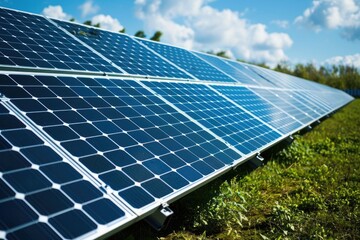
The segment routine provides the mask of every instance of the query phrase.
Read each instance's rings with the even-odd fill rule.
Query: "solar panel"
[[[323,90],[328,88],[324,86],[314,82],[303,79],[301,79],[297,77],[274,71],[256,66],[248,65],[249,70],[250,69],[260,76],[264,79],[271,82],[276,86],[280,88],[294,89],[301,90]]]
[[[5,107],[1,100],[0,107],[0,216],[0,239],[38,239],[42,238],[55,239],[74,238],[86,236],[97,236],[102,235],[104,230],[110,230],[133,218],[127,211],[116,205],[78,171],[66,160],[56,152],[36,134],[27,127],[24,123]]]
[[[158,94],[187,114],[192,118],[238,149],[240,151],[245,154],[253,152],[279,138],[281,135],[259,120],[245,111],[228,101],[205,85],[181,83],[148,82],[144,83]]]
[[[261,86],[274,87],[274,85],[272,82],[256,73],[250,69],[248,65],[237,61],[222,59],[222,60],[240,72],[241,77],[237,80],[241,82],[243,81],[247,81],[252,84],[253,84],[254,81],[257,85]]]
[[[283,104],[287,105],[286,103],[290,104],[301,111],[301,112],[305,113],[306,116],[297,116],[296,118],[305,124],[307,120],[314,121],[314,119],[317,119],[321,117],[321,115],[298,98],[298,100],[293,96],[294,94],[293,92],[281,90],[274,90],[276,89],[267,90],[271,93],[277,97],[275,98],[279,98],[283,101],[279,101],[270,96],[268,98],[265,90],[252,88],[252,92],[253,91],[259,94],[270,102],[274,103],[275,105],[280,106]],[[287,107],[284,106],[283,110],[287,111]],[[263,90],[266,93],[262,93]],[[292,111],[289,108],[288,111]],[[295,117],[297,114],[294,113]]]
[[[251,112],[258,117],[284,134],[287,134],[297,130],[303,125],[292,116],[271,104],[258,96],[250,90],[244,87],[236,86],[231,87],[229,86],[214,86],[215,89],[241,106]]]
[[[209,63],[222,71],[237,81],[246,84],[255,85],[259,85],[259,83],[255,81],[256,80],[248,76],[242,72],[238,69],[229,64],[226,60],[212,55],[196,52],[192,52],[196,55]]]
[[[314,121],[318,117],[321,115],[315,113],[309,108],[308,108],[300,102],[293,99],[283,91],[278,91],[259,88],[249,88],[258,95],[265,99],[269,102],[281,109],[283,111],[294,117],[303,124],[308,124]]]
[[[150,215],[156,222],[160,209],[198,187],[277,143],[299,130],[350,102],[353,98],[343,92],[326,86],[258,67],[184,49],[69,22],[48,19],[41,16],[0,8],[0,154],[0,239],[62,239],[67,238],[92,239],[101,237]]]
[[[104,56],[129,74],[174,78],[193,79],[190,76],[170,63],[160,57],[134,40],[130,37],[126,35],[103,30],[100,29],[63,21],[57,20],[53,20],[60,26],[78,38],[83,42]]]
[[[45,17],[15,11],[7,9],[0,8],[0,25],[1,29],[0,36],[0,65],[34,68],[54,69],[59,70],[73,70],[99,72],[112,72],[119,73],[120,71],[109,63],[74,39],[70,37],[64,32],[51,23]]]
[[[159,54],[172,62],[189,73],[193,76],[200,80],[210,81],[231,82],[236,82],[235,80],[193,54],[189,51],[182,48],[177,47],[164,44],[152,41],[137,39],[138,41],[157,52]]]
[[[156,199],[165,197],[177,190],[201,179],[221,168],[240,159],[241,155],[172,108],[134,81],[128,80],[122,80],[44,76],[14,75],[2,75],[1,79],[6,79],[6,85],[0,86],[0,91],[16,106],[22,111],[61,148],[66,150],[74,159],[92,174],[95,178],[117,194],[134,209],[141,209],[150,204],[158,204]]]

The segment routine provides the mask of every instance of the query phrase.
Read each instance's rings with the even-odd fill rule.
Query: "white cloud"
[[[94,5],[92,0],[89,0],[83,3],[83,4],[79,6],[79,8],[81,11],[81,16],[84,17],[85,17],[92,14],[96,14],[98,12],[99,8],[99,6],[95,5]]]
[[[297,17],[295,20],[296,23],[310,27],[316,31],[319,31],[323,29],[340,29],[344,37],[353,40],[360,39],[360,0],[313,0],[312,6],[304,11],[303,15]]]
[[[289,27],[289,22],[285,20],[275,20],[271,21],[271,23],[281,28],[286,29]]]
[[[67,14],[63,11],[62,6],[58,5],[54,6],[50,5],[49,6],[43,9],[42,14],[48,17],[49,17],[62,20],[69,20],[71,17],[71,15]]]
[[[325,65],[346,65],[355,67],[360,69],[360,54],[353,54],[355,55],[339,56],[333,57],[326,60],[324,62]]]
[[[266,30],[266,26],[262,24],[252,24],[242,17],[240,13],[227,9],[219,10],[212,7],[207,4],[210,0],[136,0],[135,3],[137,7],[137,15],[144,23],[145,31],[152,32],[159,30],[163,32],[163,41],[167,42],[190,49],[209,51],[210,50],[220,49],[225,50],[239,58],[250,61],[262,61],[273,64],[281,60],[287,59],[284,50],[292,45],[292,40],[286,33],[270,33]]]
[[[118,31],[123,29],[124,28],[116,18],[112,18],[110,15],[106,15],[100,14],[101,15],[97,15],[92,18],[92,22],[93,24],[97,24],[100,23],[100,26],[101,28],[113,31]]]

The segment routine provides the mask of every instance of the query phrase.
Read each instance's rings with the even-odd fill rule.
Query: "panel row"
[[[316,91],[317,95],[310,91],[290,91],[226,85],[155,81],[140,81],[117,79],[45,75],[1,74],[0,79],[0,93],[8,108],[0,107],[0,168],[1,172],[0,225],[0,237],[8,238],[25,237],[29,234],[46,234],[50,237],[72,238],[82,236],[92,236],[110,227],[119,226],[135,218],[100,190],[101,188],[119,200],[140,217],[152,209],[180,194],[191,191],[195,184],[199,184],[236,164],[329,113],[352,99],[340,92]],[[14,110],[39,133],[33,132],[9,110]],[[73,166],[80,166],[92,179],[88,179]],[[338,99],[335,103],[327,104],[334,95]],[[57,151],[64,153],[70,159],[64,159]],[[72,225],[70,219],[77,219],[78,225]],[[14,218],[8,218],[10,211]],[[40,139],[50,139],[49,143]]]
[[[123,74],[146,77],[159,77],[169,79],[235,83],[242,85],[250,85],[285,89],[308,90],[316,89],[321,90],[327,88],[322,85],[270,70],[235,61],[222,58],[212,55],[191,51],[181,48],[157,42],[131,37],[127,35],[69,22],[46,18],[42,16],[6,9],[0,7],[0,26],[2,30],[0,34],[0,67],[10,66],[23,67],[33,71],[38,71],[42,69],[68,71],[83,71],[97,73]]]

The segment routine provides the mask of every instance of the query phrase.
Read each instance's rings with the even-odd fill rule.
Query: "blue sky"
[[[35,0],[31,1],[9,0],[0,0],[0,5],[9,8],[65,19],[73,17],[79,22],[90,20],[94,22],[100,22],[102,27],[112,30],[119,30],[125,26],[127,34],[133,34],[138,30],[144,30],[149,37],[157,30],[161,30],[163,34],[162,41],[187,48],[203,51],[214,51],[225,50],[234,57],[250,61],[263,62],[273,65],[280,61],[288,61],[294,64],[299,62],[303,63],[312,62],[319,64],[343,63],[360,67],[360,0],[234,0],[123,0],[119,1],[83,0],[60,1],[56,0]]]

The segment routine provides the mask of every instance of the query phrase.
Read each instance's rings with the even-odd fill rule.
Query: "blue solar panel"
[[[150,82],[144,83],[174,105],[207,128],[245,154],[255,151],[280,137],[280,135],[265,124],[230,102],[206,86],[198,84],[178,83]]]
[[[231,164],[241,158],[239,154],[159,99],[134,81],[128,80],[122,80],[43,76],[1,75],[7,85],[0,85],[0,91],[16,106],[42,130],[56,142],[58,146],[65,150],[99,181],[113,190],[126,202],[135,209],[140,209],[150,204],[156,204],[157,198],[164,198],[176,190],[198,181],[226,165]]]
[[[256,66],[248,65],[249,70],[250,69],[263,78],[273,83],[276,87],[281,88],[291,89],[304,90],[302,89],[311,90],[323,90],[327,87],[314,82],[289,75],[279,72],[274,71],[269,69],[263,68]]]
[[[303,125],[293,117],[258,96],[250,90],[246,88],[238,86],[214,86],[215,89],[241,106],[257,116],[265,122],[269,124],[283,133],[287,134],[299,129]]]
[[[89,27],[73,23],[57,20],[53,20],[59,25],[104,56],[129,74],[154,76],[159,77],[193,79],[183,71],[166,61],[131,38],[127,35],[106,31],[96,28]]]
[[[258,95],[262,97],[285,112],[294,117],[303,124],[308,124],[312,122],[320,116],[304,105],[302,103],[292,99],[289,95],[282,91],[277,91],[259,88],[249,88]]]
[[[97,238],[112,231],[117,230],[156,211],[166,203],[170,203],[199,186],[216,177],[295,132],[348,103],[353,98],[341,91],[312,82],[266,69],[147,40],[133,38],[122,34],[6,9],[0,7],[0,138],[0,239],[50,239]],[[104,72],[118,77],[106,77]],[[20,72],[24,69],[32,73]]]
[[[321,114],[309,106],[301,99],[297,97],[294,97],[294,94],[296,94],[292,91],[276,90],[272,89],[269,91],[275,94],[285,101],[288,102],[294,106],[298,109],[299,109],[303,112],[308,114],[309,117],[313,120],[313,119],[317,119],[321,117]]]
[[[291,97],[292,98],[299,102],[300,102],[313,110],[318,116],[322,116],[328,113],[328,110],[323,108],[322,106],[318,106],[320,105],[313,99],[311,99],[302,94],[302,91],[286,91]]]
[[[91,51],[76,40],[70,37],[64,32],[51,23],[43,17],[1,8],[0,9],[0,25],[1,29],[0,36],[0,65],[20,66],[22,67],[39,68],[69,70],[91,71],[102,72],[121,72],[99,56]]]
[[[310,95],[312,94],[306,92],[304,93],[318,100],[325,108],[329,109],[329,111],[334,111],[332,110],[337,109],[343,106],[353,99],[351,96],[340,90],[332,89],[330,90],[332,91],[327,91],[330,89],[326,89],[326,91],[316,92],[316,94]]]
[[[1,101],[0,106],[0,226],[0,239],[54,239],[75,238],[85,236],[99,236],[104,229],[121,225],[132,218],[122,209],[110,200],[99,190],[87,180],[72,166],[35,134],[24,125],[17,117],[4,107]]]
[[[218,57],[202,53],[196,52],[192,52],[212,65],[219,69],[237,81],[246,84],[255,85],[259,85],[259,83],[257,82],[252,78],[246,75],[238,69],[229,64],[230,61],[227,61]]]
[[[247,81],[250,84],[254,84],[261,86],[265,86],[274,87],[274,85],[272,82],[256,73],[249,68],[249,65],[239,62],[231,61],[233,60],[222,59],[222,60],[240,72],[240,77],[238,80],[238,81],[243,82]]]
[[[200,80],[212,81],[229,82],[236,82],[235,80],[201,59],[189,51],[178,47],[163,44],[156,42],[139,39],[136,39],[145,45],[152,49],[162,56],[174,63],[178,66],[194,76]]]

